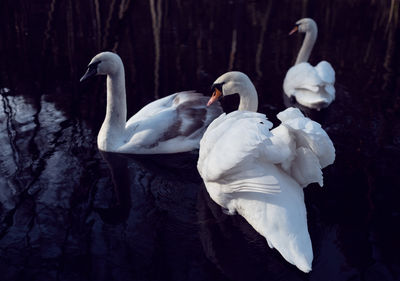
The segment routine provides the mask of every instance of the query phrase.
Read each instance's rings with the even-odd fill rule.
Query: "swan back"
[[[215,120],[206,131],[200,143],[200,149],[198,165],[201,169],[199,172],[205,180],[212,181],[232,176],[234,179],[235,175],[235,169],[240,166],[242,162],[252,161],[252,158],[257,157],[259,152],[257,149],[264,141],[269,142],[267,136],[270,135],[269,130],[273,124],[267,120],[264,114],[245,111],[235,111],[228,114],[224,114]],[[243,132],[243,128],[246,128],[246,133]],[[219,152],[224,150],[224,154]]]
[[[198,170],[212,199],[231,214],[238,213],[244,217],[252,226],[255,230],[265,237],[270,248],[276,248],[287,261],[295,265],[304,272],[310,272],[313,258],[312,246],[308,231],[306,212],[302,187],[312,182],[319,182],[322,186],[322,168],[332,163],[335,157],[334,147],[328,136],[319,124],[307,118],[298,109],[290,108],[277,115],[283,124],[271,130],[272,125],[263,114],[245,111],[236,111],[229,114],[224,114],[212,122],[206,131],[200,143]]]
[[[298,103],[309,108],[316,109],[320,109],[328,106],[335,98],[335,89],[334,85],[335,81],[335,72],[330,64],[326,61],[322,61],[315,67],[306,62],[298,64],[290,68],[285,77],[283,85],[284,93],[289,97],[294,97]]]
[[[136,154],[174,153],[188,151],[198,149],[200,140],[209,124],[223,112],[218,102],[210,106],[206,106],[208,97],[193,91],[183,91],[157,100],[149,104],[144,107],[127,121],[126,130],[131,137],[127,141],[121,148],[121,150],[134,150]]]

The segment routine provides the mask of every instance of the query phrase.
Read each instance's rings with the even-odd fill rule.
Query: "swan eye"
[[[81,82],[93,76],[97,75],[97,67],[101,62],[102,61],[99,61],[92,63],[88,65],[88,68],[86,72],[82,78],[80,79],[80,83]]]
[[[211,88],[212,91],[214,92],[215,89],[218,89],[222,94],[222,87],[225,82],[220,82],[222,83],[214,83]]]
[[[88,65],[88,69],[98,68],[96,67],[102,62],[100,61],[96,61],[98,62],[94,62]]]

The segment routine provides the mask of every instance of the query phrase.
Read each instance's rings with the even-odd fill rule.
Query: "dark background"
[[[338,1],[295,0],[265,1],[181,1],[156,1],[112,0],[108,1],[36,0],[1,0],[0,5],[0,213],[0,280],[398,280],[400,275],[400,190],[400,45],[399,1],[354,0]],[[130,156],[98,152],[95,138],[105,115],[105,79],[101,76],[81,85],[79,81],[92,57],[101,51],[110,50],[119,53],[125,65],[129,117],[153,99],[183,90],[197,89],[209,95],[210,85],[221,74],[230,70],[239,70],[249,75],[258,90],[260,109],[277,125],[275,114],[284,109],[282,85],[285,74],[294,61],[303,39],[302,35],[287,36],[296,21],[303,17],[311,17],[318,23],[319,35],[309,62],[314,65],[323,59],[329,61],[336,71],[336,100],[327,110],[305,113],[320,122],[336,146],[336,162],[324,170],[324,188],[312,184],[305,189],[309,228],[314,250],[313,272],[305,275],[285,261],[239,216],[226,216],[209,197],[196,170],[197,154],[153,156]],[[223,100],[226,111],[233,110],[237,105],[237,97]]]

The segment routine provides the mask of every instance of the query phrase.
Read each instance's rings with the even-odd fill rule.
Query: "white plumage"
[[[286,260],[305,272],[310,272],[313,256],[311,242],[308,231],[304,196],[302,187],[314,182],[323,185],[321,168],[333,163],[335,156],[335,150],[329,137],[319,124],[305,117],[298,109],[289,108],[277,115],[278,119],[282,122],[279,126],[271,130],[272,124],[264,114],[248,111],[244,109],[227,114],[223,114],[212,122],[206,131],[200,143],[198,170],[212,199],[231,214],[239,213],[251,224],[253,228],[266,238],[269,246],[278,250]],[[222,85],[222,93],[229,92],[237,92],[241,98],[250,98],[256,96],[255,90],[243,91],[230,91],[229,85],[242,85],[242,90],[252,83],[247,76],[238,72],[229,72],[218,78],[215,84]]]
[[[317,37],[317,25],[312,19],[306,18],[298,21],[296,26],[291,33],[298,30],[300,32],[305,32],[306,34],[303,44],[299,52],[295,65],[289,69],[284,80],[283,88],[285,93],[289,98],[294,97],[298,103],[309,108],[320,110],[320,109],[328,106],[335,98],[335,90],[334,86],[335,80],[335,72],[330,63],[325,61],[322,61],[314,67],[307,62],[308,60]]]
[[[164,97],[149,104],[144,107],[126,122],[126,99],[124,69],[122,61],[118,55],[110,52],[104,52],[95,56],[89,64],[86,74],[82,77],[81,81],[98,74],[107,75],[107,103],[106,116],[98,135],[97,141],[99,149],[108,152],[114,152],[138,154],[176,153],[199,149],[199,142],[207,126],[218,116],[223,112],[219,104],[207,108],[207,97],[193,91],[180,92]]]

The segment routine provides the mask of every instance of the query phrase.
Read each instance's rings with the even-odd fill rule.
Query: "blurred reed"
[[[33,85],[39,85],[40,90],[53,89],[62,82],[70,84],[72,95],[79,91],[79,79],[91,57],[102,50],[111,50],[119,53],[125,62],[128,94],[135,102],[129,103],[130,110],[135,110],[154,98],[161,97],[176,91],[195,88],[206,91],[215,77],[228,70],[242,70],[255,80],[259,89],[270,94],[261,97],[261,102],[272,103],[280,98],[282,80],[288,68],[292,65],[302,41],[302,36],[287,37],[288,31],[299,18],[307,16],[315,19],[319,27],[319,37],[311,57],[311,64],[325,58],[332,63],[337,72],[337,80],[345,84],[357,80],[364,80],[364,87],[368,88],[377,83],[387,90],[393,90],[396,84],[399,56],[399,0],[366,2],[361,0],[331,1],[298,0],[266,1],[247,1],[239,0],[218,2],[207,0],[193,2],[152,0],[148,1],[115,0],[107,1],[7,0],[0,3],[1,19],[3,23],[0,27],[0,56],[4,63],[0,65],[0,82],[11,88],[17,88],[21,81],[29,81]],[[89,103],[102,106],[105,98],[97,93],[105,90],[102,84],[96,83],[93,96],[87,97]],[[368,78],[358,70],[368,68]]]

